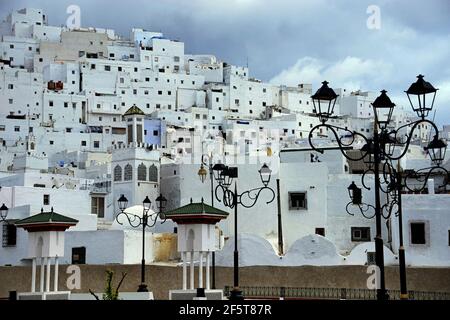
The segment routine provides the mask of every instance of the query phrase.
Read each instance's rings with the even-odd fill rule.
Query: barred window
[[[158,182],[158,170],[157,168],[154,164],[150,166],[149,171],[149,181],[156,182]]]
[[[142,162],[138,167],[138,180],[142,181],[146,181],[147,179],[147,168]]]
[[[117,165],[116,165],[114,169],[114,181],[122,181],[122,170],[121,166]]]
[[[3,247],[16,246],[17,232],[16,226],[13,224],[4,223],[3,225],[2,244]]]
[[[131,165],[129,164],[127,164],[124,169],[124,179],[125,181],[129,181],[132,180],[132,174],[133,176],[132,170],[133,170]]]

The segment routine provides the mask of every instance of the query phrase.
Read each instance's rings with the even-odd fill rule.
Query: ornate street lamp
[[[441,138],[440,140],[436,134],[433,139],[428,145],[425,149],[428,153],[433,164],[437,166],[438,166],[442,163],[445,158],[446,151],[447,145]]]
[[[118,206],[120,210],[116,217],[116,221],[121,225],[123,225],[123,223],[119,221],[119,217],[123,215],[127,218],[129,225],[134,228],[142,227],[142,249],[141,272],[141,283],[138,288],[137,292],[148,292],[148,288],[145,282],[145,231],[146,227],[153,227],[156,223],[159,217],[161,219],[163,224],[165,221],[164,214],[162,213],[162,209],[165,204],[167,200],[160,194],[156,199],[159,204],[159,212],[157,213],[153,212],[149,214],[151,206],[151,201],[147,195],[142,203],[143,208],[143,212],[142,216],[125,212],[128,204],[128,199],[122,194],[118,200]]]
[[[365,155],[363,159],[363,161],[370,169],[374,166],[375,162],[375,147],[372,139],[368,139],[366,145],[365,143],[361,149],[360,149],[363,154]]]
[[[268,167],[266,163],[265,162],[259,171],[261,180],[263,184],[266,188],[270,181],[272,170]]]
[[[202,163],[201,166],[198,172],[198,175],[202,183],[204,183],[206,179],[206,177],[208,173],[208,172]]]
[[[436,93],[438,89],[434,88],[431,84],[423,79],[425,77],[420,74],[417,76],[418,80],[410,86],[406,92],[410,103],[412,108],[417,114],[421,119],[425,119],[433,108],[434,103],[435,99]],[[411,99],[411,96],[417,96],[417,103],[414,103],[415,98]],[[427,94],[429,98],[427,101],[426,99]],[[431,103],[427,102],[431,99]]]
[[[2,221],[6,221],[6,220],[8,213],[9,208],[3,203],[1,207],[0,208],[0,218]]]
[[[148,210],[149,212],[151,206],[151,202],[149,198],[148,197],[147,195],[143,202],[143,206],[145,214],[146,213],[148,213]]]
[[[310,97],[313,99],[314,112],[318,115],[320,122],[325,123],[333,114],[336,101],[338,96],[330,86],[329,88],[327,80],[322,82],[322,87],[318,89],[316,93]]]
[[[123,193],[118,200],[118,204],[119,208],[121,211],[122,212],[126,209],[128,205],[128,201],[126,197],[125,197]]]
[[[167,201],[167,200],[161,193],[155,200],[159,205],[158,204],[159,210],[159,214],[161,214],[161,210],[165,208]]]
[[[226,166],[222,163],[218,163],[213,166],[212,165],[212,169],[214,176],[215,180],[219,183],[217,184],[221,184],[223,181],[222,171],[226,169]]]
[[[239,287],[239,268],[238,235],[238,204],[246,208],[251,208],[256,204],[262,191],[269,190],[272,194],[271,200],[267,201],[266,204],[272,203],[275,198],[275,191],[268,186],[272,172],[268,166],[265,164],[258,170],[263,186],[258,188],[251,189],[238,194],[237,189],[238,167],[227,167],[221,171],[221,175],[223,178],[222,183],[216,186],[215,195],[217,200],[230,208],[234,208],[234,270],[234,286],[230,294],[229,299],[235,301],[245,299]],[[217,192],[219,189],[223,192],[222,200],[219,197]],[[234,187],[234,192],[229,189],[233,181],[235,182]]]
[[[380,130],[384,130],[391,121],[393,112],[395,105],[390,99],[386,93],[386,90],[382,90],[380,96],[378,96],[372,104],[374,111],[375,116],[375,120]]]
[[[375,242],[376,264],[380,272],[380,285],[377,291],[377,300],[383,300],[390,299],[385,287],[383,242],[381,233],[382,229],[381,219],[385,218],[384,209],[390,207],[386,204],[382,206],[380,192],[384,192],[380,179],[381,175],[384,179],[384,183],[388,182],[393,171],[386,172],[388,161],[400,160],[407,152],[414,135],[414,131],[425,123],[430,125],[435,134],[433,139],[426,148],[434,165],[439,166],[445,159],[446,143],[438,138],[439,131],[435,123],[425,118],[433,108],[435,96],[437,90],[429,83],[423,80],[423,76],[419,75],[417,81],[410,86],[406,93],[413,109],[421,119],[411,122],[394,129],[388,129],[389,124],[392,120],[392,116],[395,105],[383,90],[378,98],[372,103],[375,117],[373,136],[367,137],[359,132],[350,130],[326,123],[333,112],[334,105],[337,95],[328,87],[328,83],[324,82],[322,87],[312,97],[315,109],[321,123],[312,128],[309,134],[309,143],[314,151],[323,152],[320,147],[315,147],[313,139],[315,130],[321,132],[325,131],[334,136],[339,149],[346,158],[351,161],[358,161],[363,160],[369,167],[362,176],[363,186],[368,189],[364,182],[364,178],[369,171],[374,173],[375,206],[363,203],[359,204],[359,197],[355,196],[358,192],[354,184],[348,189],[351,200],[346,207],[348,214],[355,215],[348,210],[356,205],[363,216],[367,218],[376,218],[376,231]],[[357,157],[352,156],[345,151],[349,148],[362,141],[366,143],[361,150],[361,155]],[[417,96],[417,104],[413,103],[411,96]],[[427,176],[438,169],[434,167],[428,172]],[[324,101],[328,102],[325,107],[319,103]],[[396,147],[400,148],[400,152],[394,153]],[[406,128],[410,130],[405,134],[402,130]],[[349,134],[341,135],[337,134],[343,131]],[[391,185],[386,191],[393,189]],[[427,95],[434,96],[430,99]],[[381,170],[379,165],[383,165]]]

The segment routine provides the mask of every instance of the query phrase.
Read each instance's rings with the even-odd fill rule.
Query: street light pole
[[[375,164],[374,168],[375,178],[375,211],[376,225],[375,248],[375,256],[376,264],[378,269],[379,275],[380,276],[375,279],[379,279],[379,283],[377,283],[377,296],[378,300],[385,300],[389,299],[386,290],[385,285],[384,262],[384,248],[381,227],[382,229],[381,214],[380,185],[379,167],[380,165],[380,147],[378,139],[378,134],[376,124],[374,127],[374,140],[373,140],[375,149],[374,150],[374,160]]]
[[[233,256],[234,260],[233,266],[234,286],[230,293],[229,299],[232,301],[239,301],[244,299],[242,291],[239,287],[239,261],[238,238],[238,206],[240,205],[245,208],[251,208],[257,203],[259,196],[263,190],[269,190],[272,194],[271,200],[267,201],[266,204],[273,202],[275,198],[275,191],[268,186],[270,179],[272,170],[264,163],[259,172],[263,186],[245,191],[239,194],[237,189],[238,167],[228,167],[224,166],[220,167],[216,165],[215,170],[219,172],[217,177],[218,183],[215,194],[218,201],[221,201],[217,194],[218,187],[222,190],[223,194],[222,200],[225,206],[234,209],[234,252]],[[229,189],[232,183],[233,179],[237,179],[234,182],[234,192]]]
[[[382,224],[383,211],[389,204],[381,205],[380,190],[386,193],[381,187],[380,178],[380,165],[383,165],[383,175],[386,183],[386,177],[385,166],[389,167],[389,161],[398,160],[405,156],[414,137],[414,130],[427,123],[435,133],[432,141],[424,148],[429,155],[434,166],[427,175],[437,168],[443,169],[438,166],[444,161],[447,144],[438,137],[439,131],[435,123],[426,119],[433,107],[437,89],[424,79],[424,75],[419,75],[417,81],[412,84],[406,92],[413,111],[417,113],[419,119],[394,129],[389,129],[395,105],[386,94],[386,90],[381,90],[381,95],[376,98],[372,104],[374,115],[374,134],[372,140],[359,132],[336,126],[326,122],[333,116],[336,100],[338,96],[325,80],[315,94],[311,96],[315,112],[321,123],[312,128],[309,134],[309,143],[313,150],[323,153],[323,148],[315,147],[313,141],[313,132],[329,132],[336,142],[342,154],[350,161],[362,161],[369,157],[369,163],[374,165],[373,169],[369,168],[362,176],[363,184],[366,189],[370,189],[364,182],[365,175],[369,172],[373,172],[375,179],[375,206],[360,203],[361,191],[354,183],[348,188],[351,195],[352,201],[347,204],[346,209],[349,214],[353,215],[349,210],[350,206],[358,206],[360,213],[367,218],[376,218],[376,229],[375,244],[377,272],[377,300],[384,300],[389,299],[385,284],[383,243],[381,230]],[[401,280],[403,297],[407,297],[406,292],[406,271],[404,255],[403,240],[401,240],[399,256],[401,261]],[[362,155],[355,158],[347,154],[345,150],[359,140],[367,142],[361,150]],[[398,153],[394,153],[396,145],[403,149]],[[375,211],[373,215],[367,213],[371,209]],[[405,134],[403,130],[409,127],[409,132]],[[401,190],[398,197],[401,205]],[[395,174],[387,179],[395,179]],[[432,95],[432,99],[425,98]],[[355,197],[355,190],[359,196]],[[400,230],[401,238],[404,234]],[[401,208],[399,208],[400,214],[401,221]]]
[[[141,270],[141,283],[138,288],[137,292],[148,292],[147,286],[145,283],[145,231],[147,220],[147,215],[145,212],[143,216],[142,231],[142,251]]]
[[[400,169],[400,165],[398,165],[397,176],[397,192],[398,210],[399,246],[399,260],[400,282],[400,299],[405,300],[409,299],[408,291],[407,291],[406,268],[405,253],[403,241],[403,233],[402,210],[402,175]]]
[[[237,181],[235,181],[234,196],[233,195],[234,209],[234,237],[235,241],[234,246],[234,287],[231,293],[230,300],[243,300],[242,290],[239,289],[239,262],[238,239],[238,208],[237,210],[238,204]]]
[[[150,210],[151,202],[147,195],[143,202],[143,212],[142,217],[138,215],[125,212],[128,204],[127,198],[122,194],[118,200],[118,204],[120,211],[116,216],[116,220],[121,226],[123,223],[119,221],[119,217],[123,215],[127,218],[129,225],[135,228],[142,226],[142,248],[141,271],[141,282],[138,288],[137,292],[148,292],[147,286],[145,282],[145,269],[146,265],[145,258],[145,233],[146,227],[153,227],[156,223],[159,217],[164,224],[165,219],[161,218],[163,208],[167,200],[160,194],[156,200],[159,204],[159,213],[153,213],[149,215],[148,213]],[[153,222],[149,223],[149,220]],[[155,217],[153,220],[153,215]]]

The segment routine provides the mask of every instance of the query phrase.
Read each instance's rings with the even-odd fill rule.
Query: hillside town
[[[166,38],[163,33],[133,28],[127,36],[119,36],[114,30],[91,27],[70,28],[49,25],[46,13],[42,9],[25,8],[1,17],[0,32],[0,192],[2,243],[0,250],[0,266],[32,266],[31,291],[50,291],[50,259],[55,268],[55,292],[57,288],[58,265],[173,265],[181,268],[183,277],[178,289],[170,293],[172,298],[180,298],[184,291],[206,288],[214,294],[214,267],[233,267],[239,240],[239,266],[367,266],[375,264],[377,245],[375,240],[381,233],[383,265],[398,267],[402,249],[407,267],[450,268],[450,197],[448,183],[449,155],[445,153],[450,135],[450,125],[437,128],[408,105],[398,105],[390,111],[388,129],[406,128],[407,147],[391,166],[408,177],[399,192],[402,202],[393,209],[391,193],[376,193],[379,166],[382,185],[389,186],[385,166],[371,165],[362,154],[367,141],[363,138],[378,135],[374,103],[383,88],[368,88],[355,91],[333,87],[333,78],[316,88],[300,79],[297,86],[276,85],[253,78],[248,66],[239,66],[210,54],[186,54],[183,41]],[[329,89],[335,93],[332,108],[325,118],[314,100]],[[420,76],[403,85],[406,91],[412,83],[433,83],[432,75]],[[441,147],[438,159],[434,157],[434,141]],[[198,269],[198,284],[194,282],[194,264]],[[437,164],[440,170],[421,170]],[[381,225],[373,217],[382,214]],[[381,214],[376,204],[382,202]]]

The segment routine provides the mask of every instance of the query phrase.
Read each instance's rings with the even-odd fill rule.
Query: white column
[[[44,275],[44,270],[46,262],[42,256],[40,259],[40,292],[44,292],[44,279],[45,273]]]
[[[47,270],[46,275],[46,287],[45,291],[48,292],[50,291],[50,281],[51,263],[51,258],[49,257],[47,258],[46,259]]]
[[[199,271],[198,282],[198,286],[199,288],[203,288],[203,252],[199,252]]]
[[[190,289],[193,290],[194,290],[194,251],[191,251],[190,254]]]
[[[182,265],[183,269],[183,277],[182,288],[183,290],[187,290],[187,253],[185,252],[181,252],[182,259],[183,263]]]
[[[55,272],[54,277],[54,291],[57,292],[58,290],[58,279],[59,265],[58,256],[56,256],[55,259],[55,269],[54,274]]]
[[[206,290],[210,290],[210,262],[211,252],[208,251],[206,254]]]
[[[36,258],[33,258],[32,261],[32,277],[31,292],[35,292],[36,288]]]

